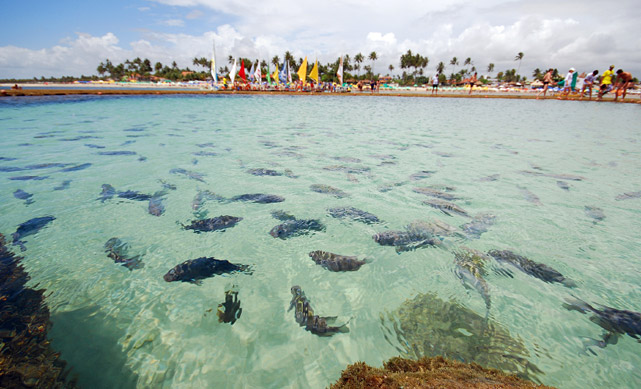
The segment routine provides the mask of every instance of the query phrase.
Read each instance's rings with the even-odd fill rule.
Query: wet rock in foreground
[[[50,326],[50,313],[48,308],[44,303],[43,290],[36,290],[24,287],[29,278],[20,263],[22,257],[17,257],[7,249],[4,236],[0,233],[0,302],[0,343],[1,347],[0,364],[0,388],[23,388],[27,387],[50,388],[72,388],[76,387],[75,383],[65,382],[65,362],[61,359],[59,354],[53,351],[47,338],[47,331]]]
[[[495,369],[486,369],[474,363],[468,364],[450,360],[440,357],[430,358],[424,357],[416,361],[398,357],[392,358],[383,364],[383,368],[372,367],[361,361],[348,366],[342,373],[340,378],[329,387],[333,389],[345,389],[374,387],[381,388],[450,388],[454,389],[481,388],[485,389],[494,388],[551,388],[547,386],[540,386],[512,375],[507,375]]]

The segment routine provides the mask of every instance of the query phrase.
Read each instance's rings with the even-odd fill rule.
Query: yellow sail
[[[271,77],[275,82],[277,86],[279,83],[279,70],[278,66],[276,66],[276,70],[273,73]]]
[[[306,81],[307,71],[307,59],[306,56],[300,67],[297,73],[299,78],[303,83]]]
[[[309,75],[309,79],[310,78],[316,81],[317,85],[319,83],[318,64],[318,63],[316,60],[314,66]]]

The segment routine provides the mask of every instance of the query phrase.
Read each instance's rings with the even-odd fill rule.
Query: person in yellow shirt
[[[607,93],[612,90],[612,78],[614,74],[614,65],[611,65],[609,69],[602,74],[601,80],[600,89],[597,100],[601,100],[603,96]]]

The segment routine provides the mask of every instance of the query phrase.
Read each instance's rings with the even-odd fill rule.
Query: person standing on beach
[[[477,73],[475,72],[471,79],[469,83],[470,87],[469,95],[471,95],[472,91],[474,86],[477,81]]]
[[[544,86],[543,90],[537,95],[537,99],[539,99],[539,97],[542,93],[544,98],[546,97],[546,93],[549,87],[553,80],[552,77],[553,73],[553,69],[551,67],[545,74],[543,78],[543,82]]]
[[[436,73],[432,78],[432,94],[437,94],[438,92],[439,81],[439,77],[440,73]]]
[[[601,78],[600,90],[598,95],[597,100],[602,100],[603,96],[607,93],[612,90],[612,78],[614,74],[613,70],[615,65],[611,65],[608,70],[604,72]]]
[[[616,73],[617,75],[615,83],[617,84],[617,88],[616,88],[614,101],[617,101],[620,92],[622,95],[622,101],[624,100],[627,92],[627,89],[632,86],[632,77],[630,72],[624,72],[622,69],[618,69]]]
[[[567,97],[572,90],[572,83],[574,76],[575,69],[574,68],[570,68],[568,73],[565,78],[564,83],[564,87],[562,91],[557,99],[561,100],[564,95],[567,99]]]
[[[584,92],[587,87],[589,90],[589,100],[591,100],[592,88],[593,83],[596,79],[596,77],[599,72],[598,70],[594,70],[593,73],[590,74],[585,78],[583,86],[581,91],[581,95],[580,100],[582,100],[584,96]]]

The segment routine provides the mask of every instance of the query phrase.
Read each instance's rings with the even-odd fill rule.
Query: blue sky
[[[2,3],[3,23],[0,28],[0,78],[94,74],[99,63],[107,58],[116,63],[137,57],[168,63],[175,61],[181,66],[191,66],[192,57],[210,56],[211,42],[215,40],[219,63],[229,55],[264,59],[268,60],[289,50],[297,57],[317,58],[324,62],[335,60],[339,55],[376,52],[379,59],[374,65],[375,71],[385,74],[390,63],[398,69],[400,55],[409,49],[431,58],[426,73],[431,74],[440,60],[448,64],[455,55],[461,62],[469,56],[482,74],[490,62],[495,64],[495,72],[518,67],[513,60],[518,51],[525,54],[520,73],[531,77],[533,68],[557,67],[562,73],[572,66],[580,71],[603,70],[611,63],[641,76],[641,37],[635,33],[641,13],[637,0],[618,1],[615,8],[604,15],[602,2],[591,0],[554,1],[550,0],[441,0],[437,1],[415,0],[327,0],[322,3],[287,0],[192,0],[74,1],[10,0]]]

